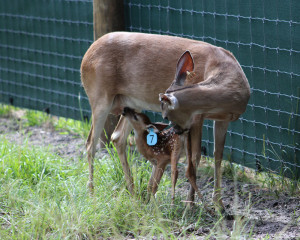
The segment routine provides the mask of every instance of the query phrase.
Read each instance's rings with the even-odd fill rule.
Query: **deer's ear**
[[[160,93],[159,96],[159,101],[163,103],[166,103],[171,104],[171,102],[168,96],[170,94],[166,94]]]
[[[159,100],[163,103],[169,104],[168,105],[168,109],[173,110],[177,108],[178,108],[178,101],[176,97],[174,95],[170,94],[159,94]]]
[[[194,71],[194,63],[193,58],[190,52],[188,51],[187,51],[179,58],[176,69],[175,82],[176,85],[182,86],[184,83],[188,74],[189,73]]]

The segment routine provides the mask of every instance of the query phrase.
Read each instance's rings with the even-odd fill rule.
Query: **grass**
[[[145,162],[137,152],[128,150],[127,154],[134,179],[137,192],[136,196],[131,196],[126,189],[122,168],[114,146],[107,146],[108,155],[95,161],[95,195],[91,197],[87,190],[86,184],[88,180],[88,165],[86,159],[75,162],[71,162],[52,153],[48,149],[30,146],[25,142],[22,146],[14,144],[5,139],[5,136],[0,136],[0,233],[1,239],[123,239],[127,238],[150,239],[154,237],[166,239],[182,239],[199,237],[196,232],[198,228],[204,229],[205,234],[200,234],[205,239],[222,239],[226,238],[235,239],[251,239],[252,232],[245,230],[250,223],[243,219],[236,220],[231,231],[226,227],[224,219],[220,216],[210,216],[200,205],[190,211],[185,212],[184,199],[178,194],[176,195],[175,204],[171,206],[170,185],[171,187],[170,177],[164,175],[159,186],[156,199],[151,199],[149,203],[144,201],[148,182],[151,172],[150,162]],[[22,117],[23,124],[29,126],[49,123],[63,134],[74,133],[86,138],[89,130],[89,123],[84,123],[62,118],[57,118],[33,111],[27,111]],[[252,181],[252,178],[247,178],[245,172],[235,165],[227,164],[224,171],[226,175],[245,181]],[[0,105],[0,114],[9,115],[15,108]],[[212,169],[208,164],[204,169],[205,174],[212,175]]]
[[[192,214],[182,219],[184,205],[178,196],[175,206],[171,206],[170,201],[169,187],[170,183],[167,177],[163,177],[156,200],[152,199],[149,204],[143,201],[150,170],[150,164],[140,160],[140,156],[136,152],[132,156],[131,161],[134,176],[137,189],[141,189],[134,198],[126,190],[120,163],[113,148],[109,150],[111,156],[99,160],[95,165],[95,182],[96,188],[94,197],[91,197],[87,191],[86,184],[88,179],[87,164],[84,160],[70,164],[63,159],[40,148],[32,148],[26,144],[19,146],[10,143],[5,138],[1,138],[0,155],[0,182],[1,186],[0,195],[0,234],[3,239],[86,239],[138,237],[162,236],[166,239],[176,239],[178,235],[177,230],[194,222],[204,224],[209,217],[202,214]],[[185,234],[183,229],[181,235]],[[197,211],[202,211],[200,207]]]
[[[9,105],[0,104],[0,114],[1,116],[5,115],[9,115],[12,111],[12,110],[15,108]]]
[[[43,112],[32,110],[24,110],[8,105],[0,104],[0,116],[9,117],[13,116],[15,112],[19,112],[18,117],[19,118],[21,127],[36,126],[40,126],[46,124],[51,125],[55,130],[60,131],[61,134],[76,134],[80,136],[85,139],[87,138],[89,131],[91,123],[87,121],[79,121],[62,117],[55,117]]]
[[[122,168],[114,147],[108,145],[107,150],[110,155],[95,161],[95,194],[92,198],[87,191],[86,185],[88,178],[88,165],[86,160],[71,163],[52,153],[48,149],[29,146],[26,142],[22,146],[11,143],[4,136],[0,136],[0,233],[1,239],[91,239],[112,238],[116,239],[138,237],[162,236],[166,239],[176,239],[179,234],[185,235],[185,230],[178,234],[178,229],[194,222],[198,215],[191,215],[183,220],[182,215],[185,208],[179,196],[176,200],[176,205],[171,207],[169,188],[170,184],[170,178],[164,176],[160,185],[156,200],[152,199],[149,203],[143,201],[146,193],[147,183],[151,173],[151,167],[149,163],[144,161],[137,152],[127,152],[128,158],[132,168],[136,189],[138,189],[137,196],[133,197],[126,190]],[[27,110],[21,118],[23,127],[40,125],[51,123],[54,128],[67,133],[72,132],[86,137],[88,131],[87,122],[84,127],[81,122],[60,118],[54,118],[42,113]],[[1,115],[9,115],[18,110],[12,107],[1,107]],[[203,221],[200,216],[197,222]]]

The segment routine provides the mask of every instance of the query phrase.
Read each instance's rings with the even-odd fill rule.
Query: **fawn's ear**
[[[153,128],[153,132],[158,133],[160,130],[154,125],[156,124],[148,124],[146,127],[146,129],[149,133],[151,128],[152,130]]]
[[[176,110],[174,109],[178,108],[178,101],[176,97],[174,95],[170,94],[161,94],[163,93],[159,94],[159,98],[160,102],[165,103],[168,105],[168,109],[172,110]]]
[[[176,69],[175,82],[176,85],[180,86],[184,85],[184,83],[186,79],[188,74],[194,71],[194,62],[191,53],[188,51],[187,51],[179,58]]]
[[[163,131],[165,128],[169,126],[169,124],[164,123],[160,122],[156,122],[152,124],[160,131]]]

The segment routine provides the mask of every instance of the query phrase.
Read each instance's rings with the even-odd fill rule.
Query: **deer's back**
[[[118,32],[114,32],[105,35],[94,42],[87,51],[83,59],[81,69],[82,72],[89,71],[94,71],[107,77],[97,81],[108,81],[116,83],[119,85],[126,86],[130,89],[138,84],[142,89],[146,88],[155,93],[164,92],[169,86],[173,80],[175,75],[175,70],[177,62],[180,56],[187,50],[191,51],[195,62],[195,70],[199,81],[203,81],[205,70],[208,62],[217,62],[220,60],[224,61],[224,55],[228,59],[235,61],[234,57],[228,52],[221,48],[216,47],[210,44],[202,42],[178,37],[161,35],[138,33]]]
[[[140,104],[142,109],[155,110],[159,110],[159,104],[158,95],[166,90],[174,79],[177,62],[180,56],[187,50],[191,52],[194,58],[196,75],[193,80],[193,83],[204,82],[209,75],[209,71],[216,68],[220,62],[228,62],[239,67],[239,65],[233,56],[227,51],[223,49],[204,42],[177,37],[151,34],[122,32],[114,32],[105,35],[94,42],[87,51],[83,58],[81,67],[82,81],[88,95],[96,89],[103,95],[119,96],[116,100],[116,105],[121,106],[119,103],[125,102],[130,106],[137,108]]]

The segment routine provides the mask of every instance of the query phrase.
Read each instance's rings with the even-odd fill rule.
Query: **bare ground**
[[[245,237],[251,235],[251,239],[300,239],[300,195],[292,196],[288,193],[281,192],[279,193],[271,189],[263,189],[256,184],[239,182],[223,177],[223,202],[229,212],[242,216],[242,226],[246,226],[244,230],[247,233],[243,239],[249,239]],[[5,135],[6,139],[18,144],[23,144],[27,142],[28,146],[42,146],[47,147],[56,154],[68,159],[78,160],[85,156],[84,139],[78,135],[66,134],[54,130],[50,123],[42,126],[24,127],[16,115],[8,117],[0,117],[0,135]],[[198,177],[197,183],[207,201],[211,201],[211,194],[213,190],[213,178],[206,175]],[[228,232],[230,233],[233,228],[237,228],[237,221],[228,221],[223,222],[218,228],[218,231],[224,232],[224,239],[228,239]],[[206,227],[201,227],[196,229],[193,224],[186,230],[196,233],[198,239],[204,239],[208,234],[210,229]],[[186,193],[189,183],[185,182],[177,186],[177,193],[181,192]],[[184,169],[180,169],[180,173],[179,177],[183,178],[184,173]]]

